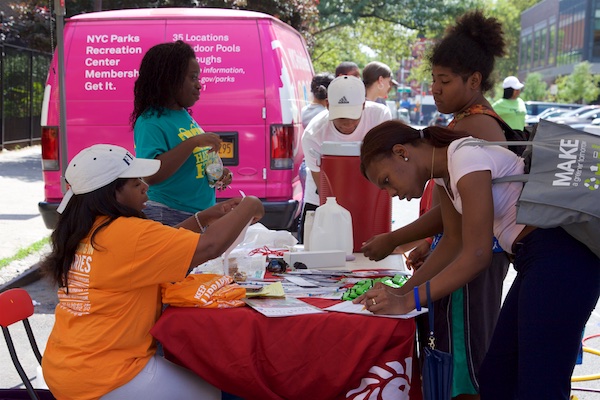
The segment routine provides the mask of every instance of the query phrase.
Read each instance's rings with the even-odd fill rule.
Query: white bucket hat
[[[160,161],[153,159],[144,159],[136,158],[128,151],[120,146],[104,144],[96,144],[81,151],[72,159],[67,168],[65,174],[66,181],[70,186],[56,212],[62,213],[73,195],[89,193],[105,186],[119,178],[137,178],[150,176],[156,173],[160,167]]]

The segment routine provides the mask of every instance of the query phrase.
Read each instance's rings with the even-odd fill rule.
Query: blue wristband
[[[421,311],[421,307],[419,295],[419,291],[418,286],[413,287],[413,291],[415,299],[415,305],[416,311]]]

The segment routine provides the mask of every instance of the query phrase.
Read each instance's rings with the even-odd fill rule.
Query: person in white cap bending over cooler
[[[61,399],[222,399],[221,391],[190,371],[168,361],[156,354],[157,344],[149,332],[161,313],[161,283],[183,280],[190,269],[222,254],[234,241],[249,221],[256,221],[264,215],[262,203],[253,196],[227,200],[195,214],[174,228],[146,218],[142,211],[148,199],[148,186],[141,178],[155,174],[160,168],[161,160],[136,158],[124,148],[112,145],[98,144],[82,150],[69,163],[65,175],[70,187],[58,209],[60,215],[57,226],[51,237],[52,251],[42,262],[42,269],[58,287],[59,302],[55,311],[55,324],[49,337],[42,362],[44,379],[54,396]]]
[[[512,129],[519,130],[523,130],[525,125],[525,119],[527,111],[524,101],[519,96],[524,85],[514,76],[508,76],[503,82],[503,87],[504,91],[503,98],[493,103],[492,106],[494,110]]]
[[[352,142],[361,141],[369,130],[383,122],[391,120],[391,112],[386,106],[366,100],[366,91],[363,81],[355,76],[343,75],[334,79],[328,86],[328,112],[322,112],[312,119],[306,128],[302,137],[302,144],[306,165],[311,173],[307,175],[304,196],[304,204],[298,237],[302,238],[304,219],[307,211],[315,210],[320,204],[317,188],[320,172],[319,162],[321,151],[321,146],[324,141]]]

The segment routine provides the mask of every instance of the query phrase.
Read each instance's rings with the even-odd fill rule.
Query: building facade
[[[521,14],[521,31],[519,51],[519,79],[524,80],[529,73],[537,72],[541,74],[544,80],[550,84],[555,82],[556,77],[572,73],[574,66],[584,61],[590,62],[592,66],[591,73],[600,74],[600,0],[544,0]]]

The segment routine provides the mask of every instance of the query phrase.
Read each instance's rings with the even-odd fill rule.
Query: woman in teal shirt
[[[206,165],[219,149],[222,141],[217,134],[204,132],[195,121],[188,111],[199,99],[201,87],[199,80],[200,68],[193,50],[189,45],[181,41],[156,45],[147,51],[141,63],[139,75],[134,87],[134,110],[130,118],[133,127],[136,156],[142,158],[157,159],[161,160],[161,166],[157,174],[144,179],[150,186],[148,193],[149,199],[145,213],[150,218],[172,226],[186,219],[196,211],[209,208],[216,203],[215,189],[210,186],[206,173]],[[224,167],[220,185],[225,186],[231,184],[231,172]]]

